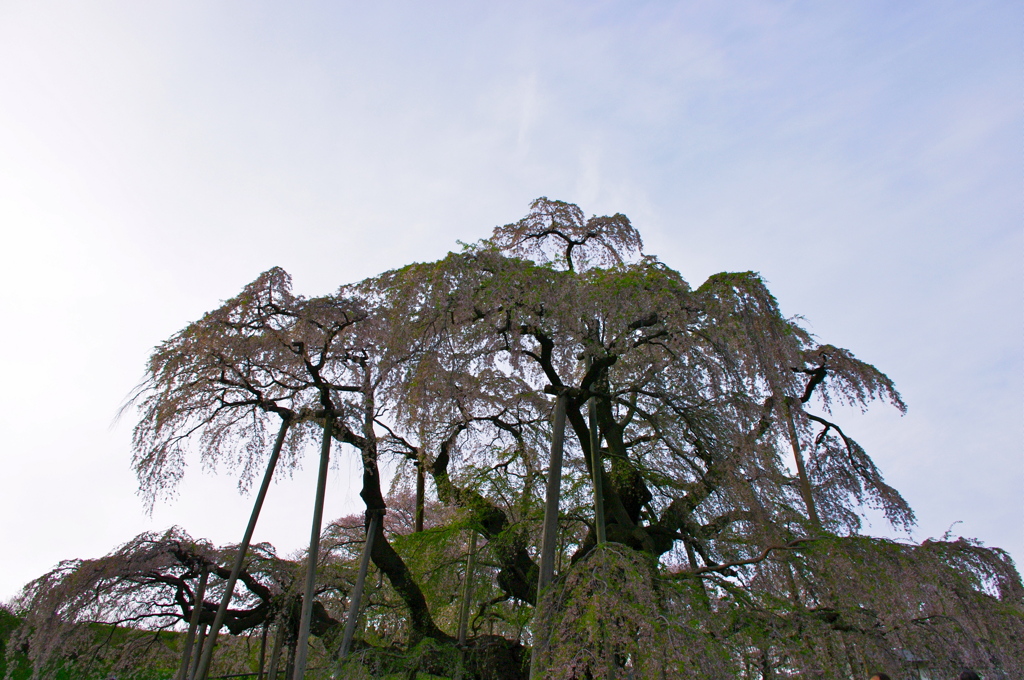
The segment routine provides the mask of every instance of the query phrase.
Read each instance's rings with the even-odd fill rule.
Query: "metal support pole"
[[[541,552],[540,570],[538,584],[538,600],[553,579],[558,529],[560,490],[562,466],[567,395],[563,394],[556,397],[554,425],[546,490],[546,499]]]
[[[534,621],[539,624],[542,596],[553,579],[558,528],[561,473],[563,453],[567,396],[564,392],[556,398],[550,458],[546,488],[546,499],[538,583],[538,593]],[[541,639],[540,633],[535,624],[534,641],[531,659],[530,678],[535,679],[540,677],[539,665],[541,656],[546,652],[546,641]]]
[[[374,542],[376,534],[379,529],[383,510],[368,511],[369,524],[356,582],[350,597],[350,603],[341,648],[339,652],[338,667],[342,664],[350,651],[361,606],[361,600]],[[337,678],[337,669],[335,674]]]
[[[595,514],[595,525],[597,544],[600,545],[606,542],[606,529],[603,494],[603,476],[604,470],[601,452],[596,410],[596,397],[591,396],[589,406],[589,440],[591,456]]]
[[[263,680],[264,676],[266,660],[266,654],[267,640],[269,625],[269,621],[265,620],[263,625],[263,629],[261,639],[259,658],[259,665],[258,669],[257,680]]]
[[[237,579],[242,569],[249,545],[272,479],[288,429],[290,421],[286,419],[282,421],[276,440],[241,543],[214,620],[202,649],[202,655],[196,674],[196,680],[207,680],[218,633],[224,621]]]
[[[295,653],[295,665],[291,680],[304,680],[308,651],[308,646],[315,589],[315,585],[323,511],[333,429],[333,417],[328,414],[324,425],[317,484],[310,538],[305,586]]]
[[[267,680],[277,680],[278,674],[278,669],[282,647],[286,631],[286,620],[284,616],[280,615],[277,622],[276,631],[267,673]]]
[[[466,643],[470,605],[472,594],[472,584],[473,574],[475,567],[477,540],[478,536],[476,530],[471,531],[470,547],[467,559],[466,572],[465,577],[458,635],[459,646],[464,646]]]
[[[193,604],[193,609],[184,645],[181,664],[179,669],[178,680],[187,680],[196,634],[199,624],[209,572],[205,562],[201,569],[200,581],[195,594]]]
[[[197,677],[197,672],[201,654],[206,636],[208,627],[207,624],[201,624],[198,633],[195,649],[193,654],[192,667],[188,677],[189,679],[193,679]]]

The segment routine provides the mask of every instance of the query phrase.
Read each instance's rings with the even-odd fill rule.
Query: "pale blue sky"
[[[696,284],[718,270],[758,270],[765,275],[787,314],[801,314],[823,341],[847,347],[892,376],[911,408],[906,418],[880,408],[844,421],[919,513],[918,540],[954,529],[1024,557],[1024,366],[1022,362],[1022,15],[1015,2],[632,2],[462,3],[6,2],[0,6],[0,278],[5,333],[0,334],[0,454],[4,471],[0,510],[0,600],[63,558],[100,555],[144,529],[179,524],[194,535],[237,542],[249,509],[227,478],[190,473],[179,500],[145,518],[128,465],[130,422],[108,427],[119,403],[140,377],[150,348],[275,264],[293,273],[299,292],[317,293],[410,261],[433,259],[524,214],[531,199],[543,195],[579,203],[589,213],[625,212],[641,230],[648,248]],[[313,482],[309,470],[273,488],[257,537],[292,551],[305,541]],[[329,514],[357,507],[344,462],[331,481]]]

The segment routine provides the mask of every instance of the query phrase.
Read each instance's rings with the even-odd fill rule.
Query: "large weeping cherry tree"
[[[274,604],[289,654],[289,677],[320,677],[310,668],[339,668],[340,678],[424,672],[450,678],[550,678],[634,677],[859,678],[874,672],[952,674],[969,665],[996,677],[1024,673],[1021,579],[1005,552],[966,540],[895,541],[861,535],[864,512],[880,513],[899,531],[914,527],[914,513],[851,434],[857,428],[834,415],[877,404],[907,410],[890,378],[849,351],[820,341],[786,315],[755,272],[715,274],[694,290],[677,271],[644,252],[641,237],[625,215],[588,218],[578,206],[541,197],[526,217],[437,262],[408,265],[310,300],[293,294],[286,272],[270,269],[234,298],[158,347],[133,402],[140,410],[134,462],[143,495],[150,504],[172,493],[194,454],[207,466],[232,466],[245,488],[278,452],[281,468],[294,468],[307,448],[319,447],[322,474],[331,455],[353,455],[360,461],[363,517],[319,527],[325,487],[321,476],[304,576],[290,571],[287,604]],[[60,608],[38,583],[19,602],[33,623],[25,637],[39,668],[66,651],[46,631],[98,618]],[[243,542],[233,565],[208,557],[213,596],[225,593],[231,572],[251,573]],[[203,611],[212,624],[219,605],[231,635],[245,635],[227,596],[214,603],[208,595]],[[47,577],[74,592],[84,562]],[[105,620],[135,607],[112,586]],[[213,633],[202,648],[214,665],[231,650],[217,651]],[[354,583],[364,550],[368,557],[365,587]],[[201,570],[190,568],[188,592],[196,593]],[[340,656],[346,612],[353,612]],[[131,582],[130,568],[110,582]]]

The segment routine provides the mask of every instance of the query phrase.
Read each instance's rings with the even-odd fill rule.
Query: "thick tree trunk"
[[[451,642],[451,637],[439,629],[434,622],[421,589],[402,558],[392,547],[384,534],[383,523],[378,523],[372,543],[371,558],[374,564],[388,579],[409,610],[410,640],[413,644],[424,637]],[[364,502],[368,513],[386,511],[377,460],[378,454],[376,436],[373,429],[376,411],[368,374],[364,379],[364,411],[363,436],[359,437],[347,430],[343,432],[343,440],[360,448],[363,466],[363,483],[360,495]]]
[[[452,641],[451,637],[439,629],[433,621],[423,594],[404,561],[392,547],[384,534],[382,523],[376,529],[371,555],[372,562],[386,576],[409,610],[410,616],[411,637],[414,643],[425,636],[442,641]],[[360,495],[366,506],[367,512],[387,510],[383,498],[377,461],[377,443],[373,428],[373,417],[376,413],[372,398],[367,397],[364,406],[367,416],[364,423],[364,436],[359,436],[346,427],[339,427],[337,437],[340,441],[359,448],[363,465],[363,483]]]
[[[640,522],[642,507],[653,498],[642,474],[632,462],[624,440],[624,426],[617,421],[607,400],[596,403],[598,421],[610,453],[614,491],[631,522],[635,524]],[[609,389],[605,384],[604,389]]]
[[[602,483],[603,490],[606,527],[610,521],[621,525],[630,532],[635,526],[635,521],[623,502],[623,498],[618,493],[616,484],[611,483],[607,474],[600,470],[603,476]],[[590,429],[581,411],[580,405],[574,402],[566,406],[566,420],[571,426],[581,447],[588,472],[592,475],[596,469],[590,446]],[[609,437],[607,441],[614,454],[619,454],[614,445],[614,440]],[[615,470],[617,456],[612,459],[613,472]],[[611,431],[606,429],[606,434],[611,435]]]
[[[295,666],[291,680],[304,680],[308,651],[308,643],[315,591],[315,585],[324,503],[332,437],[333,417],[328,415],[324,425],[317,484],[310,538],[305,584],[299,629],[295,652]]]
[[[530,604],[536,605],[538,567],[527,551],[525,537],[518,533],[511,535],[506,533],[510,524],[504,511],[473,489],[457,487],[452,483],[448,473],[450,459],[449,450],[461,430],[457,430],[440,448],[431,470],[432,476],[440,498],[445,503],[455,505],[470,510],[473,523],[489,542],[491,553],[500,565],[497,581],[498,586],[508,595]]]
[[[434,622],[422,591],[403,560],[390,544],[383,532],[383,524],[376,527],[376,536],[373,541],[371,556],[374,565],[384,573],[409,610],[410,634],[410,643],[414,644],[425,637],[441,641],[451,641],[452,637],[439,629]]]
[[[237,554],[213,623],[204,645],[196,679],[203,680],[207,678],[218,633],[224,621],[234,588],[242,568],[252,536],[270,485],[290,423],[289,419],[283,419],[259,490],[242,541],[239,546]]]
[[[414,532],[418,533],[423,531],[424,527],[424,507],[425,485],[425,472],[423,460],[419,460],[416,464],[416,474],[417,472],[416,485],[415,514],[414,525]]]

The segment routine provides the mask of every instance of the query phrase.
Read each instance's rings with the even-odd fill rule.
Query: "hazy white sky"
[[[111,427],[116,409],[141,377],[149,349],[275,264],[292,273],[300,293],[315,294],[414,260],[430,260],[525,214],[529,201],[541,195],[576,202],[588,213],[629,214],[653,252],[697,285],[717,270],[758,270],[768,279],[786,314],[801,314],[823,341],[846,347],[892,376],[911,408],[906,417],[881,407],[843,421],[919,513],[918,540],[953,530],[1024,557],[1024,327],[1022,237],[1022,14],[1016,2],[466,2],[7,2],[0,3],[0,314],[0,601],[64,558],[100,556],[140,531],[176,525],[223,544],[239,540],[251,504],[228,478],[190,469],[179,499],[144,516],[129,466],[131,418]],[[306,542],[315,470],[311,458],[304,472],[273,487],[256,537],[291,552]],[[329,487],[328,517],[358,508],[350,454],[343,451]]]

